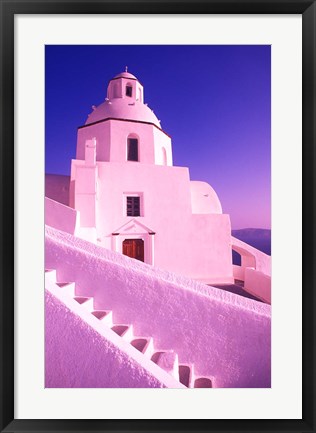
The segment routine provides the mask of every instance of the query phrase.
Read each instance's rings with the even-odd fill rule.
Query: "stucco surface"
[[[157,350],[175,350],[181,364],[194,365],[195,373],[200,376],[210,377],[215,387],[270,387],[270,363],[271,313],[270,306],[202,284],[195,279],[209,284],[233,283],[232,247],[242,255],[242,274],[245,268],[256,268],[256,273],[249,274],[254,285],[259,274],[270,274],[270,258],[231,236],[230,216],[222,213],[220,201],[211,186],[203,182],[191,182],[187,168],[172,166],[171,138],[160,129],[160,121],[144,102],[143,86],[127,72],[109,81],[106,100],[92,111],[85,126],[78,129],[78,135],[76,159],[72,161],[69,204],[75,211],[50,201],[46,214],[46,221],[50,227],[46,228],[46,267],[56,269],[59,282],[76,282],[76,295],[93,297],[95,309],[113,311],[115,323],[127,323],[133,325],[135,335],[153,337]],[[94,357],[109,358],[113,386],[126,386],[127,376],[120,381],[113,371],[121,356],[129,371],[126,351],[119,355],[119,350],[106,343],[107,352],[102,351],[98,337],[56,304],[54,308],[61,313],[56,327],[63,335],[61,350],[51,350],[49,357],[61,363],[64,350],[69,363],[78,362],[78,371],[69,373],[72,379],[93,362]],[[146,263],[122,255],[124,240],[139,242],[140,238],[144,247],[138,257]],[[91,350],[91,355],[84,356],[75,342],[72,348],[68,347],[69,342],[78,338],[78,344]],[[134,383],[145,384],[146,380],[137,372]],[[83,386],[94,386],[96,379],[88,374],[89,379]],[[76,327],[83,330],[77,338],[72,332]],[[131,155],[131,138],[137,141]],[[134,196],[138,197],[134,210],[131,205]],[[51,317],[50,331],[54,328],[55,319]],[[81,227],[76,226],[79,214]]]
[[[86,124],[90,124],[107,118],[116,118],[128,120],[132,120],[152,123],[160,128],[160,123],[158,119],[151,109],[145,104],[139,101],[133,101],[133,105],[131,105],[131,101],[125,98],[115,98],[110,101],[106,101],[100,104],[88,117]]]
[[[69,206],[69,196],[70,180],[70,176],[50,174],[45,174],[45,196],[51,199],[59,202],[65,205]]]
[[[127,72],[124,72],[114,77],[114,79],[110,80],[107,91],[107,97],[104,102],[97,106],[93,106],[93,111],[89,115],[86,124],[90,124],[102,120],[109,118],[114,118],[118,119],[131,120],[139,122],[148,122],[153,124],[160,128],[160,122],[150,108],[144,102],[144,98],[143,87],[136,78],[135,76]],[[130,87],[131,93],[128,95],[126,91],[126,87]]]
[[[232,245],[233,249],[239,253],[242,257],[242,264],[241,262],[242,267],[252,267],[261,272],[267,275],[271,276],[271,256],[268,255],[262,252],[242,241],[232,236]]]
[[[259,297],[261,299],[266,302],[271,303],[271,277],[259,271],[255,270],[251,268],[245,268],[245,273],[244,286],[245,290],[254,295]]]
[[[80,227],[80,219],[79,212],[74,209],[69,207],[62,204],[57,201],[45,197],[45,220],[46,224],[50,225],[60,230],[67,232],[71,234],[76,234],[76,230]]]
[[[77,235],[106,248],[123,253],[124,240],[143,240],[143,250],[139,256],[146,263],[208,283],[233,283],[231,244],[231,227],[229,215],[222,214],[222,209],[218,196],[211,186],[204,182],[190,181],[188,167],[173,167],[171,138],[159,128],[160,123],[153,113],[143,101],[143,87],[135,77],[123,72],[109,82],[106,101],[93,108],[86,125],[78,129],[77,150],[76,156],[71,165],[71,180],[69,205],[80,212],[80,228]],[[127,208],[127,200],[129,196],[138,197],[140,211]],[[135,154],[132,158],[129,154],[130,139],[135,139]],[[143,232],[136,223],[132,224],[134,219],[149,229]],[[130,231],[120,232],[119,228],[130,223]]]
[[[233,279],[231,260],[231,228],[229,216],[218,213],[220,204],[216,204],[216,212],[211,213],[212,208],[208,208],[208,213],[192,213],[189,171],[184,167],[173,167],[149,164],[104,162],[98,162],[96,167],[98,182],[96,201],[89,186],[88,176],[96,178],[90,167],[85,168],[84,161],[76,161],[72,162],[72,179],[81,177],[86,180],[86,195],[80,190],[74,199],[75,207],[80,213],[82,227],[96,225],[99,245],[122,252],[121,245],[125,238],[134,234],[141,235],[135,230],[113,239],[112,233],[116,233],[120,227],[132,219],[126,215],[126,196],[135,193],[141,196],[141,214],[137,220],[151,229],[154,233],[154,257],[149,258],[150,254],[149,240],[145,237],[145,262],[175,272],[210,283],[231,283]],[[205,184],[209,193],[212,188]],[[78,185],[85,185],[82,180]]]
[[[137,78],[132,74],[126,71],[124,72],[122,72],[116,75],[114,78],[121,78],[134,79],[136,80]]]
[[[222,212],[222,207],[219,199],[216,193],[212,187],[208,183],[200,181],[191,181],[190,184],[191,193],[192,213],[197,214],[210,214],[208,213],[221,214]]]
[[[130,122],[112,119],[107,121],[91,125],[78,129],[76,158],[79,160],[85,160],[85,153],[86,141],[96,137],[96,157],[97,161],[126,162],[127,156],[126,144],[128,136],[133,136],[139,139],[139,162],[143,163],[158,164],[163,164],[162,148],[166,148],[167,160],[167,165],[172,165],[172,160],[171,141],[170,137],[160,130],[149,124]]]
[[[96,246],[62,232],[47,228],[46,233],[46,267],[56,269],[59,281],[76,281],[77,295],[94,296],[95,309],[111,309],[115,314],[115,321],[133,324],[136,335],[145,335],[153,337],[157,345],[156,349],[173,350],[177,352],[181,363],[194,364],[196,374],[213,378],[214,387],[270,387],[270,340],[271,310],[270,306],[210,287],[184,277],[160,270],[116,253]]]
[[[46,290],[45,299],[45,387],[50,388],[119,388],[128,388],[132,387],[143,388],[159,388],[164,387],[162,383],[142,367],[125,352],[108,339],[97,332],[59,300]]]

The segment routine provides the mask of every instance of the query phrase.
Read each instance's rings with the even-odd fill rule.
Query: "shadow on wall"
[[[65,205],[69,206],[69,194],[70,176],[50,174],[45,174],[45,196],[53,200]]]

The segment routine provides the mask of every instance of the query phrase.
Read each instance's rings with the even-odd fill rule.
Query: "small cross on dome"
[[[125,72],[128,72],[128,66],[125,66]]]

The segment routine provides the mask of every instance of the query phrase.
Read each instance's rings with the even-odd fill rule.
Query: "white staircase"
[[[193,365],[179,363],[178,354],[171,350],[159,350],[156,348],[152,337],[144,336],[135,336],[133,330],[133,325],[129,324],[113,323],[112,310],[94,310],[94,297],[76,296],[74,282],[57,282],[56,271],[51,269],[45,270],[45,288],[62,300],[68,299],[77,303],[83,308],[85,312],[89,312],[97,320],[128,343],[175,379],[179,383],[178,387],[197,388],[210,388],[214,387],[213,380],[207,377],[200,377],[195,375]]]

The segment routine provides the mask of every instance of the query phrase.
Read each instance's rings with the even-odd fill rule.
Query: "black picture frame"
[[[316,1],[264,0],[198,0],[140,1],[128,0],[106,1],[70,0],[66,1],[54,0],[19,1],[0,0],[1,62],[1,109],[0,130],[1,134],[0,153],[1,174],[0,217],[1,298],[0,307],[1,335],[0,422],[2,432],[38,432],[149,431],[163,431],[167,433],[173,431],[252,432],[315,432],[315,380],[315,288],[315,232],[314,228],[315,202],[315,189],[316,98]],[[303,194],[303,356],[302,398],[303,416],[301,420],[280,419],[272,420],[161,420],[70,420],[14,419],[14,235],[14,15],[19,14],[99,14],[109,14],[259,14],[302,14],[303,30]]]

